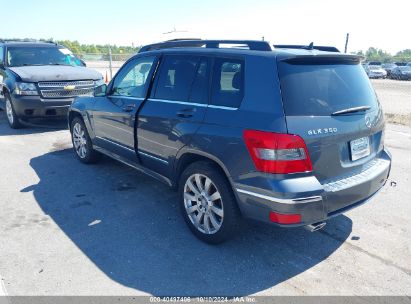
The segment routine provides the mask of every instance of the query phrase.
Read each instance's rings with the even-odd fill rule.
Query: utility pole
[[[347,33],[346,38],[345,47],[345,51],[343,52],[347,53],[348,44],[349,40],[349,33]]]
[[[110,80],[111,80],[113,76],[112,69],[112,54],[111,47],[109,47],[109,66],[110,76]]]

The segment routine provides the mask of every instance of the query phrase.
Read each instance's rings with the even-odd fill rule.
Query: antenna
[[[173,27],[173,30],[172,30],[168,32],[163,33],[164,35],[169,34],[176,33],[189,32],[185,30],[176,30],[176,27]]]

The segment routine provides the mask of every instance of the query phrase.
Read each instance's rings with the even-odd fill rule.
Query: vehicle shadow
[[[53,132],[57,130],[63,130],[67,129],[67,120],[63,119],[56,120],[52,119],[31,120],[30,122],[23,122],[23,128],[19,129],[11,129],[8,124],[6,116],[5,111],[0,109],[0,136],[17,135],[24,135],[35,134],[40,133]]]
[[[179,213],[176,194],[166,186],[115,161],[105,158],[97,165],[83,165],[75,157],[70,148],[33,158],[30,163],[39,178],[39,183],[20,190],[24,192],[32,192],[39,205],[86,256],[112,280],[129,287],[158,296],[205,296],[209,295],[242,296],[262,291],[304,272],[324,260],[339,248],[352,232],[352,221],[345,216],[340,216],[330,220],[323,232],[311,233],[302,228],[286,229],[251,223],[237,238],[217,246],[207,245],[197,240],[188,230]]]

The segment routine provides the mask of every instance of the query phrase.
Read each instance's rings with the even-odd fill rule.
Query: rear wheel
[[[181,176],[179,186],[180,201],[181,211],[186,222],[193,234],[201,240],[208,243],[213,244],[220,243],[230,238],[238,232],[242,219],[234,196],[231,187],[226,178],[216,166],[211,163],[200,161],[192,164],[186,168]]]
[[[93,163],[97,162],[100,158],[101,154],[93,149],[92,143],[83,120],[79,117],[75,117],[71,123],[71,133],[73,146],[77,156],[82,163]]]
[[[21,128],[22,126],[16,113],[13,107],[10,96],[6,93],[4,96],[5,100],[6,114],[8,123],[11,128],[16,129]]]

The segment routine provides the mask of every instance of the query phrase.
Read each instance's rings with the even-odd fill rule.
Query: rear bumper
[[[352,175],[339,180],[330,182],[326,184],[321,184],[314,176],[304,177],[297,177],[279,181],[268,180],[265,185],[270,185],[271,189],[264,189],[255,187],[255,181],[248,179],[246,183],[235,183],[235,189],[241,211],[244,217],[264,222],[271,223],[269,216],[270,212],[278,213],[287,215],[292,214],[297,214],[301,216],[301,222],[294,224],[289,224],[285,225],[274,223],[278,226],[288,227],[303,226],[323,221],[363,204],[372,198],[384,185],[389,175],[391,164],[391,155],[385,150],[381,152],[379,158],[364,171],[356,175]]]
[[[67,112],[74,98],[57,99],[43,99],[39,96],[21,96],[13,94],[11,97],[13,106],[16,113],[18,117],[22,119],[37,118],[42,118],[57,117],[62,118],[67,116]]]

